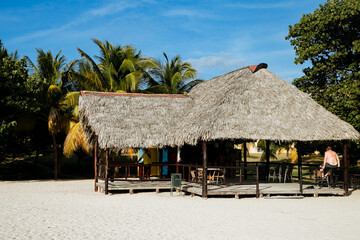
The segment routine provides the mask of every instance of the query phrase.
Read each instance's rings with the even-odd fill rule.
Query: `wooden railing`
[[[170,180],[171,173],[182,173],[182,179],[191,183],[199,182],[201,181],[192,181],[191,175],[191,171],[195,170],[196,174],[202,167],[201,165],[189,164],[163,163],[142,164],[136,163],[109,163],[108,169],[115,172],[115,168],[119,168],[118,169],[117,175],[108,175],[108,179],[106,179],[105,174],[106,164],[102,164],[98,163],[99,170],[97,178],[102,180],[109,181],[125,181],[129,179],[137,181],[166,181]],[[241,166],[207,166],[207,169],[212,168],[224,169],[226,173],[226,179],[234,179],[238,178],[238,181],[234,181],[226,183],[225,180],[223,184],[234,184],[243,184],[244,176],[244,171],[251,170],[255,172],[255,181],[246,181],[246,184],[254,183],[256,186],[256,196],[259,196],[259,166],[249,166],[245,167]],[[149,178],[145,178],[146,171],[145,168],[150,168],[153,167],[159,167],[159,175],[153,175]],[[163,177],[162,173],[162,167],[168,167],[168,175]],[[142,174],[138,174],[138,171],[142,171]],[[207,185],[213,185],[216,183],[211,183]]]

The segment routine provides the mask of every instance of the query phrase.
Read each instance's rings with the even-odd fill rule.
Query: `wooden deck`
[[[134,191],[139,192],[146,190],[155,190],[157,193],[161,190],[171,190],[170,181],[116,181],[114,182],[109,182],[109,191],[128,191],[131,195]],[[239,198],[239,196],[256,196],[256,185],[243,185],[222,185],[218,186],[212,185],[208,185],[208,196],[234,196],[235,198]],[[260,191],[260,196],[283,195],[300,195],[299,184],[295,183],[260,183],[259,187]],[[330,188],[324,187],[320,188],[314,185],[303,185],[303,195],[311,195],[316,197],[320,195],[344,195],[344,189],[338,188]],[[202,192],[201,184],[182,182],[182,189],[183,191],[193,195],[197,195],[201,196]],[[105,185],[104,181],[100,181],[96,184],[100,189],[104,189]]]
[[[208,196],[212,196],[231,195],[237,197],[241,196],[251,195],[256,196],[256,185],[232,185],[228,186],[224,185],[220,186],[214,186],[210,185],[208,188]],[[300,195],[299,184],[295,183],[259,183],[260,196],[283,195]],[[312,185],[303,185],[303,195],[311,195],[315,196],[322,195],[344,195],[344,190],[339,188],[334,188],[320,187]],[[202,190],[200,184],[193,184],[182,187],[184,191],[197,195],[201,195]]]

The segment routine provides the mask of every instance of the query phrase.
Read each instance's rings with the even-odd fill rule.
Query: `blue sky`
[[[326,0],[297,0],[219,1],[176,1],[138,0],[97,1],[89,0],[27,1],[2,1],[0,12],[0,38],[7,49],[11,51],[18,50],[20,56],[27,55],[34,61],[36,57],[35,47],[50,50],[55,54],[62,49],[62,53],[71,61],[80,57],[76,49],[78,47],[83,50],[91,56],[97,55],[99,51],[91,39],[107,40],[114,44],[125,45],[129,44],[141,51],[144,57],[152,57],[163,59],[162,53],[166,52],[169,58],[179,54],[184,62],[189,60],[198,71],[198,77],[206,80],[239,68],[264,62],[269,65],[268,69],[287,81],[291,82],[294,78],[302,76],[302,69],[306,66],[294,64],[295,53],[289,41],[285,40],[289,26],[297,23],[303,14],[312,12]]]

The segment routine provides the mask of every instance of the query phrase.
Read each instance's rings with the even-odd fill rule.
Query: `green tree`
[[[165,60],[164,64],[159,60],[156,61],[156,67],[151,69],[148,75],[146,75],[148,86],[147,91],[155,93],[180,94],[188,92],[196,85],[204,81],[198,79],[194,80],[196,74],[196,70],[192,68],[190,63],[182,62],[180,56],[176,56],[169,61],[166,53],[163,53]]]
[[[38,98],[41,87],[40,83],[35,82],[33,78],[28,73],[26,66],[26,62],[24,59],[18,60],[17,54],[9,54],[8,52],[3,46],[0,40],[0,107],[3,114],[0,115],[0,158],[3,158],[12,149],[16,150],[16,152],[19,152],[19,145],[23,140],[16,130],[24,129],[25,127],[21,120],[25,118],[28,114],[32,114],[37,113],[40,109],[37,103]],[[33,125],[27,120],[27,127]]]
[[[36,49],[37,55],[36,65],[26,56],[28,62],[32,68],[34,77],[40,82],[46,86],[46,97],[43,103],[42,108],[44,114],[47,118],[48,129],[52,139],[54,154],[54,178],[57,179],[59,174],[60,166],[58,160],[58,156],[56,136],[61,130],[65,130],[69,124],[69,115],[64,112],[69,108],[68,104],[77,102],[78,95],[79,94],[68,92],[74,88],[71,79],[71,73],[73,72],[73,68],[77,61],[73,61],[66,64],[66,60],[64,56],[61,56],[61,51],[54,57],[51,51],[44,52],[42,49]],[[63,104],[66,100],[67,104]]]
[[[301,90],[309,94],[313,98],[330,111],[351,124],[358,130],[360,130],[360,28],[360,5],[358,0],[329,0],[312,13],[304,14],[298,23],[293,26],[289,26],[289,32],[286,38],[294,47],[296,54],[295,63],[300,64],[309,63],[310,66],[303,70],[304,76],[293,81],[294,85]]]
[[[76,71],[72,70],[69,74],[74,78],[81,90],[113,92],[138,92],[143,83],[143,76],[148,68],[155,66],[154,61],[150,58],[142,58],[140,52],[128,45],[124,47],[117,45],[113,45],[107,41],[103,42],[95,39],[92,41],[100,48],[100,56],[95,57],[98,63],[78,47],[78,51],[84,60],[78,62]],[[65,156],[70,157],[80,146],[86,152],[90,151],[84,139],[78,117],[77,107],[78,93],[73,92],[77,100],[69,104],[65,104],[69,114],[66,115],[70,117],[70,127],[64,143],[64,147],[63,152]]]
[[[94,38],[93,42],[100,48],[100,56],[94,56],[98,63],[78,47],[79,54],[86,60],[79,63],[78,74],[73,75],[80,84],[83,89],[96,91],[117,92],[115,91],[128,92],[136,92],[140,91],[143,84],[143,77],[147,69],[155,66],[154,61],[150,58],[141,58],[141,52],[137,50],[129,45],[123,47],[119,45],[113,45],[107,41],[103,42]]]
[[[275,142],[270,142],[269,151],[270,155],[270,159],[277,159],[276,155],[279,149],[279,145],[275,144]],[[260,161],[263,162],[266,160],[266,141],[264,140],[260,140],[257,145],[257,147],[263,151],[263,152],[260,158]]]

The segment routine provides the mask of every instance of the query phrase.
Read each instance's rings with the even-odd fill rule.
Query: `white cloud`
[[[294,2],[292,2],[286,1],[288,2],[270,3],[261,3],[251,4],[241,3],[229,4],[226,6],[231,7],[241,8],[250,9],[262,9],[279,8],[286,8],[290,7],[294,5]]]
[[[123,2],[112,3],[104,6],[100,8],[93,9],[87,12],[83,17],[88,18],[87,16],[90,15],[89,17],[92,16],[102,16],[111,15],[122,11],[126,9],[134,7],[138,5],[137,3],[131,2],[132,3],[121,1]]]
[[[213,18],[213,16],[204,12],[196,10],[184,9],[172,9],[174,10],[170,10],[162,14],[165,16],[170,17],[180,17],[197,18]]]
[[[199,58],[190,58],[184,61],[192,63],[193,68],[197,69],[199,76],[204,75],[205,71],[211,70],[211,72],[216,72],[223,73],[234,70],[234,69],[238,69],[246,65],[246,60],[242,58],[234,58],[231,53],[220,53],[219,55],[215,56],[207,56]]]

